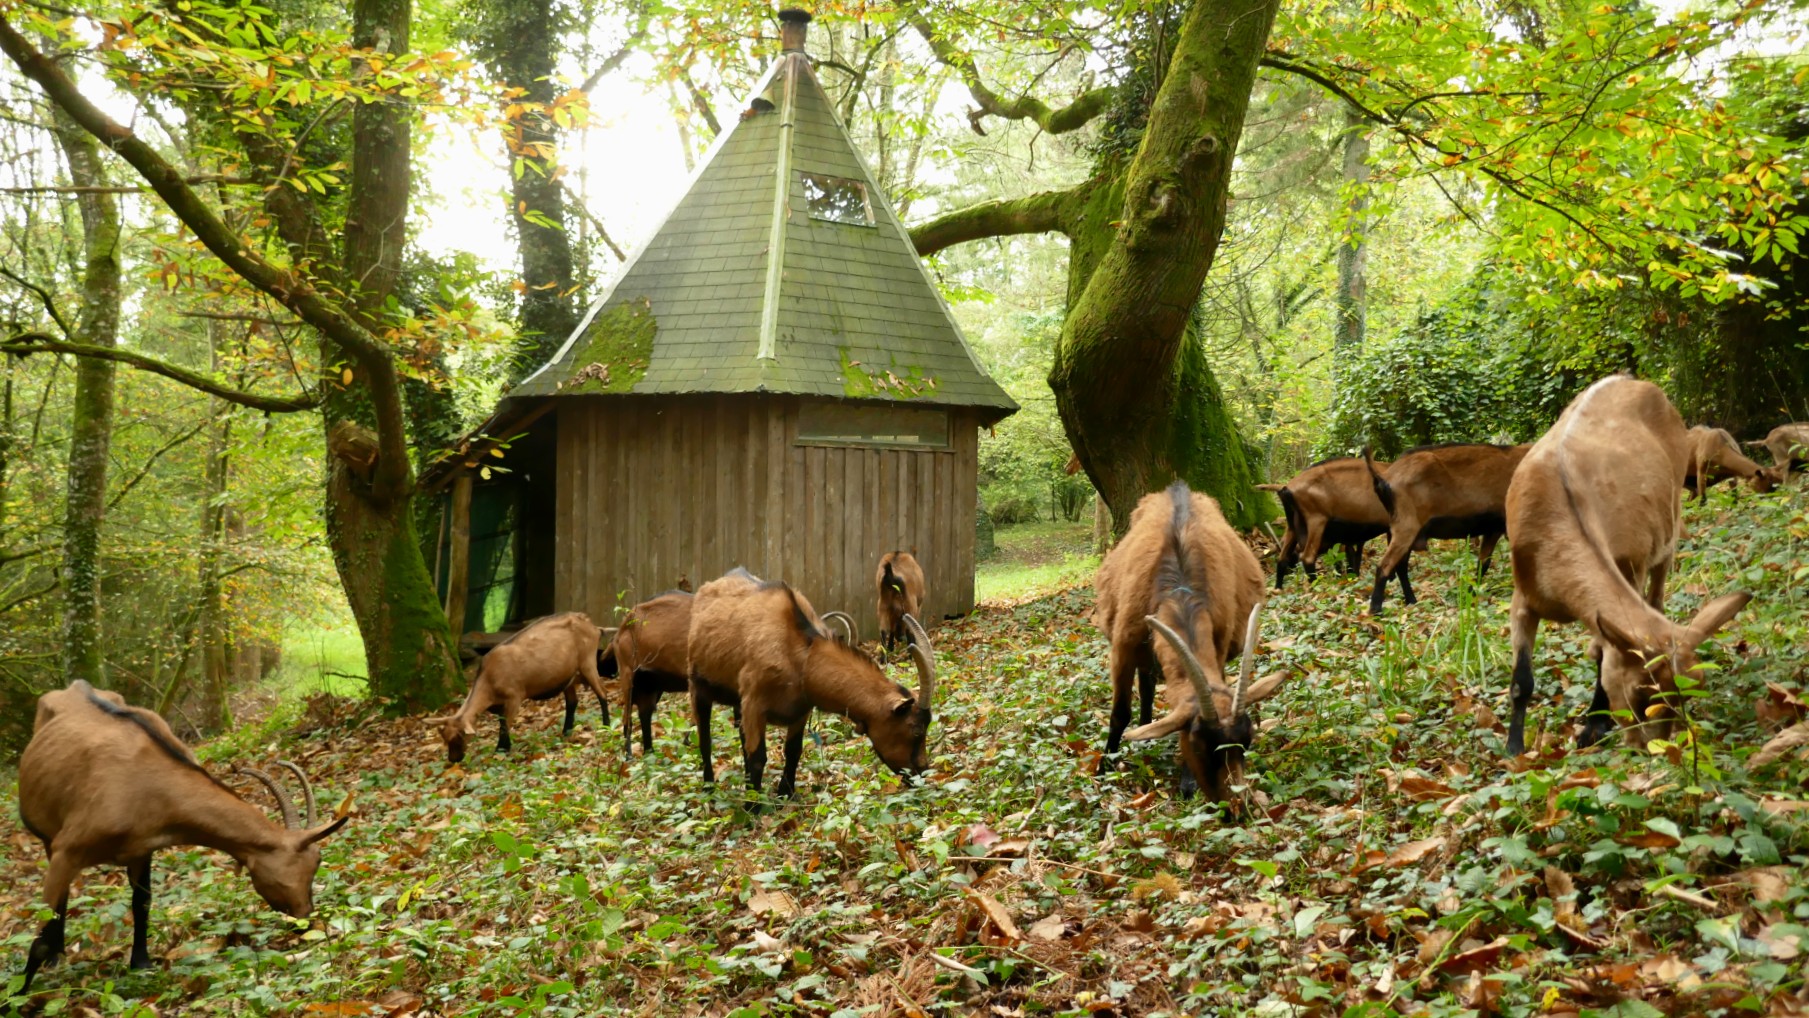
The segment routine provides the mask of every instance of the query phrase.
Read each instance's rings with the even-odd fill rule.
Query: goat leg
[[[68,887],[77,871],[67,855],[52,852],[44,878],[45,899],[55,902],[55,914],[42,928],[29,949],[21,994],[28,990],[34,975],[44,965],[52,963],[65,952],[65,928],[68,909]]]
[[[660,695],[657,689],[644,694],[637,693],[634,703],[639,718],[643,756],[652,753],[652,724],[655,711]],[[632,755],[632,749],[625,738],[625,751]]]
[[[1506,748],[1509,756],[1517,756],[1524,752],[1524,722],[1526,710],[1534,691],[1532,656],[1539,620],[1516,588],[1510,607],[1510,634],[1512,655],[1514,660],[1511,701],[1512,709]]]
[[[1410,579],[1410,557],[1405,559],[1395,573],[1395,577],[1402,593],[1403,602],[1407,604],[1418,603],[1413,591]]]
[[[569,736],[575,727],[576,715],[579,703],[579,696],[576,683],[567,685],[563,695],[564,699],[565,714],[562,731],[562,735]]]
[[[1345,571],[1347,575],[1355,576],[1361,574],[1362,544],[1348,543],[1344,546],[1345,558]]]
[[[126,870],[132,894],[131,907],[134,924],[133,939],[129,967],[135,971],[153,967],[148,951],[148,928],[151,898],[151,855],[147,854],[141,857],[127,862]]]
[[[1592,641],[1591,653],[1596,669],[1596,681],[1591,703],[1577,737],[1577,747],[1588,748],[1599,742],[1612,729],[1613,723],[1611,712],[1612,706],[1601,678],[1604,649],[1600,641]]]
[[[1153,660],[1138,663],[1137,672],[1139,688],[1139,725],[1149,725],[1152,720],[1154,698],[1156,692],[1158,669]]]
[[[709,691],[699,677],[693,673],[690,678],[690,692],[693,720],[700,750],[702,779],[707,785],[716,781],[712,758],[711,717],[713,703]]]
[[[499,737],[496,748],[500,752],[509,752],[512,748],[512,743],[510,735],[510,716],[514,711],[505,711],[499,718]]]
[[[1104,751],[1109,756],[1118,752],[1124,730],[1128,727],[1131,715],[1130,695],[1135,667],[1135,654],[1113,649],[1111,667],[1111,677],[1113,692],[1113,701],[1108,736]],[[1102,761],[1102,770],[1107,765]]]
[[[796,774],[801,757],[808,716],[804,720],[796,723],[788,728],[784,745],[784,767],[781,779],[774,791],[778,797],[788,799],[793,796],[795,789]]]
[[[1496,533],[1486,535],[1481,538],[1478,554],[1479,559],[1478,580],[1485,579],[1490,567],[1495,549],[1503,535]]]

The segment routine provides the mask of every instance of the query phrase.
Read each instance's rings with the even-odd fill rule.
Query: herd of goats
[[[1297,565],[1312,575],[1322,549],[1341,544],[1355,573],[1364,541],[1389,533],[1370,602],[1378,612],[1390,577],[1412,604],[1409,559],[1428,539],[1477,538],[1482,570],[1501,535],[1511,539],[1513,690],[1507,750],[1523,753],[1525,711],[1533,692],[1532,647],[1539,622],[1583,622],[1590,630],[1598,683],[1578,743],[1592,745],[1618,720],[1640,738],[1663,738],[1675,722],[1676,677],[1696,669],[1696,649],[1748,603],[1745,591],[1712,598],[1684,625],[1663,614],[1664,589],[1680,534],[1680,497],[1733,476],[1764,492],[1784,482],[1809,445],[1809,424],[1784,424],[1763,441],[1775,465],[1761,468],[1724,430],[1687,427],[1658,386],[1612,375],[1579,394],[1540,441],[1527,445],[1452,444],[1414,450],[1387,464],[1366,455],[1317,463],[1275,490],[1287,514],[1276,585]],[[892,681],[842,612],[817,613],[800,591],[737,569],[691,592],[671,591],[633,607],[616,630],[601,630],[580,612],[544,617],[484,655],[460,710],[438,722],[450,761],[461,761],[480,713],[499,715],[501,751],[524,701],[565,697],[567,733],[574,723],[581,683],[595,692],[609,723],[603,676],[617,677],[625,748],[632,752],[630,705],[638,712],[643,754],[652,748],[652,713],[662,693],[688,693],[705,782],[713,781],[711,707],[729,704],[738,719],[748,787],[760,790],[768,726],[786,728],[780,797],[792,794],[808,718],[818,709],[847,717],[893,772],[922,773],[936,684],[933,648],[918,618],[925,593],[923,572],[911,553],[891,552],[878,567],[876,583],[885,646],[905,644],[920,676],[915,692]],[[177,844],[214,847],[240,862],[267,903],[292,917],[309,916],[320,842],[347,822],[344,816],[320,824],[305,773],[283,760],[300,783],[306,818],[268,773],[240,769],[268,787],[284,813],[281,827],[208,773],[160,716],[80,681],[39,698],[34,733],[19,766],[19,816],[48,852],[43,896],[56,910],[29,948],[24,983],[63,951],[69,886],[79,871],[98,864],[124,865],[132,892],[134,970],[151,965],[147,944],[151,854]],[[1181,789],[1225,800],[1243,780],[1243,762],[1256,730],[1250,709],[1280,689],[1286,670],[1252,681],[1265,579],[1257,556],[1221,514],[1217,501],[1178,482],[1144,497],[1097,573],[1094,622],[1107,637],[1113,698],[1105,762],[1128,740],[1152,740],[1178,733]],[[1158,675],[1169,678],[1167,716],[1151,720]],[[1132,676],[1138,680],[1142,724],[1130,731]]]

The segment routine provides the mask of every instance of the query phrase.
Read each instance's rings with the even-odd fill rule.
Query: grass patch
[[[284,701],[299,700],[323,693],[345,697],[362,698],[365,694],[367,672],[363,641],[352,618],[347,614],[342,617],[324,617],[293,626],[284,634],[281,663],[265,684],[267,689]]]
[[[1102,558],[1091,551],[1091,526],[1089,522],[1040,522],[998,528],[995,535],[998,551],[992,558],[978,565],[976,572],[976,599],[982,603],[1008,603],[1047,595],[1056,591],[1090,581]]]

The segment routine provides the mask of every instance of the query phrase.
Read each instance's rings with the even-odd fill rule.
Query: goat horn
[[[911,635],[910,651],[917,665],[920,675],[920,685],[918,695],[918,705],[925,710],[931,709],[936,683],[933,659],[933,649],[928,636],[918,621],[907,612],[901,619]]]
[[[855,637],[856,627],[853,618],[846,613],[839,611],[831,611],[824,614],[820,617],[826,621],[833,620],[840,623],[844,627],[846,638],[845,642],[852,647],[857,642]]]
[[[305,827],[312,828],[316,823],[316,803],[314,794],[309,781],[303,770],[293,762],[286,760],[278,760],[277,764],[291,772],[297,779],[301,789],[305,807]]]
[[[287,830],[297,827],[294,806],[287,794],[269,774],[256,769],[235,765],[234,772],[252,777],[263,783],[277,801],[283,815],[284,826]]]
[[[1201,716],[1208,724],[1216,728],[1220,725],[1210,685],[1202,665],[1183,639],[1171,628],[1155,616],[1146,616],[1146,621],[1151,628],[1169,641],[1181,658],[1189,680],[1196,692],[1199,702],[1198,709]]]
[[[1240,666],[1240,674],[1233,698],[1232,707],[1232,715],[1234,719],[1240,716],[1245,708],[1244,703],[1254,669],[1254,658],[1255,648],[1259,638],[1261,602],[1252,607],[1248,620]]]

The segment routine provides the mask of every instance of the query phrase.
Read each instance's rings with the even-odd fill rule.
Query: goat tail
[[[1302,516],[1294,493],[1284,486],[1276,493],[1283,510],[1284,519],[1288,526],[1294,529],[1297,538],[1304,537],[1304,528]]]
[[[1388,515],[1392,518],[1395,510],[1395,500],[1392,488],[1386,480],[1377,469],[1373,461],[1372,450],[1370,446],[1366,445],[1363,450],[1363,460],[1370,474],[1373,488],[1378,498]]]
[[[1253,486],[1255,490],[1273,493],[1278,493],[1285,490],[1285,485],[1277,484],[1257,484]]]

